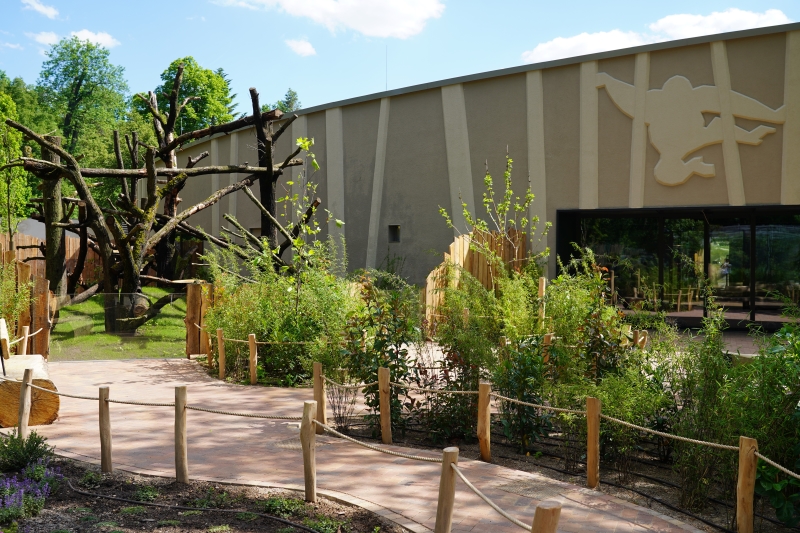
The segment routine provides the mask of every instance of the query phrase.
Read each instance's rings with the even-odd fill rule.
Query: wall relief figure
[[[715,165],[704,161],[702,156],[688,157],[695,152],[707,146],[723,142],[723,131],[719,88],[713,86],[693,87],[686,77],[677,75],[668,79],[661,89],[651,89],[646,92],[645,113],[644,121],[647,126],[650,143],[661,154],[654,171],[656,181],[664,185],[673,186],[685,183],[693,175],[710,178],[716,175]],[[775,110],[750,97],[730,90],[730,108],[734,117],[775,124],[785,123],[785,105]],[[597,73],[597,88],[605,88],[615,105],[628,117],[634,118],[636,90],[634,86],[616,79],[604,72]],[[760,125],[749,131],[738,126],[734,127],[736,143],[759,145],[765,136],[775,132],[775,127]],[[706,126],[704,114],[716,115]]]

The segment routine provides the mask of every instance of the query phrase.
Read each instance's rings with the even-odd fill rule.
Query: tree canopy
[[[161,74],[162,83],[154,91],[158,98],[159,111],[166,115],[168,111],[168,99],[162,96],[170,93],[179,65],[184,64],[183,78],[179,98],[181,99],[192,98],[183,110],[176,126],[178,136],[184,132],[198,130],[209,126],[227,123],[234,119],[236,104],[232,103],[236,95],[231,93],[230,81],[223,69],[212,70],[201,67],[191,55],[174,61]],[[151,118],[144,102],[135,100],[134,105],[144,117]]]
[[[25,217],[27,212],[26,206],[30,193],[26,178],[26,172],[18,167],[11,167],[0,171],[0,229],[5,232],[13,233],[19,220]],[[15,103],[9,95],[0,92],[0,168],[21,155],[22,135],[5,124],[6,119],[18,120],[18,116]]]
[[[125,97],[128,87],[124,77],[124,68],[110,63],[108,49],[73,36],[54,45],[46,54],[48,59],[44,62],[37,84],[41,100],[58,118],[58,125],[64,139],[65,148],[71,153],[77,153],[87,149],[91,152],[97,152],[96,137],[107,138],[113,128],[114,123],[123,117],[126,108]]]
[[[302,106],[297,92],[290,88],[289,87],[283,99],[279,100],[272,105],[266,104],[263,107],[262,111],[267,111],[271,109],[278,109],[284,113],[290,113],[301,108]]]

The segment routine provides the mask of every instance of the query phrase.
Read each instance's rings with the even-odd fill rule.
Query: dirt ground
[[[39,516],[19,522],[19,533],[129,533],[145,531],[163,533],[299,533],[303,531],[315,531],[321,533],[402,533],[405,529],[387,523],[377,516],[360,508],[347,506],[322,498],[315,504],[306,504],[298,492],[192,481],[186,486],[172,480],[134,475],[123,472],[100,475],[98,467],[67,459],[56,459],[55,464],[61,467],[64,478],[60,488],[48,498],[45,508]],[[149,504],[190,507],[195,509],[181,509],[154,506]]]

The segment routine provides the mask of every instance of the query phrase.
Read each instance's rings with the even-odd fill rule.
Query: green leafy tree
[[[25,171],[19,167],[8,167],[0,171],[0,178],[2,182],[0,186],[0,229],[8,234],[12,249],[14,245],[14,234],[19,221],[26,216],[27,211],[25,207],[30,196],[30,189],[27,183]],[[5,123],[5,119],[9,118],[13,120],[17,120],[16,105],[9,95],[0,92],[0,169],[21,155],[22,136],[19,132],[8,127]]]
[[[262,107],[262,111],[267,111],[273,109],[277,109],[285,113],[294,112],[302,107],[298,94],[289,87],[283,99],[279,100],[272,105],[266,104]]]
[[[116,122],[123,117],[126,108],[125,97],[128,87],[123,75],[125,68],[111,64],[108,50],[98,45],[74,37],[58,42],[49,50],[37,83],[41,101],[58,117],[58,125],[64,139],[65,148],[71,153],[78,153],[85,147],[90,149],[93,137],[107,137],[113,129]]]
[[[16,112],[18,120],[28,125],[36,131],[43,134],[54,133],[58,128],[58,118],[40,101],[40,94],[35,85],[26,84],[21,77],[9,78],[6,73],[0,70],[0,92],[9,96],[13,101],[16,107]],[[31,143],[37,150],[39,146]]]
[[[236,106],[233,101],[236,95],[231,93],[231,83],[226,73],[221,68],[214,70],[204,68],[191,56],[174,60],[161,75],[162,84],[155,89],[155,95],[169,95],[173,88],[173,84],[180,65],[184,65],[183,75],[178,98],[186,103],[175,126],[175,130],[178,135],[214,125],[224,124],[233,120]],[[145,117],[150,118],[150,113],[145,102],[141,100],[134,100],[134,107]],[[168,112],[169,98],[158,98],[158,110],[166,116]]]

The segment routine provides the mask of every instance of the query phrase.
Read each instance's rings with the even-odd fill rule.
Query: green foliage
[[[282,518],[301,517],[307,514],[309,506],[302,500],[290,498],[278,497],[273,497],[267,499],[264,503],[264,512],[268,514]]]
[[[346,521],[342,521],[322,516],[318,516],[314,518],[306,518],[303,522],[304,525],[320,533],[346,533],[350,531],[350,529]]]
[[[159,112],[166,117],[169,102],[168,97],[172,90],[174,79],[180,65],[185,65],[178,101],[180,103],[187,98],[195,98],[188,102],[178,118],[175,131],[180,134],[215,125],[229,122],[235,118],[235,105],[233,101],[235,94],[231,94],[230,80],[222,69],[213,70],[204,68],[190,55],[173,61],[161,75],[162,84],[157,87],[154,92],[158,97]],[[145,105],[138,99],[132,104],[148,122],[151,116]]]
[[[779,470],[763,462],[758,465],[756,478],[755,493],[768,501],[775,510],[777,518],[788,527],[793,528],[800,524],[800,481],[794,478],[787,478],[781,474]],[[799,459],[796,469],[800,464]]]
[[[160,495],[159,491],[154,487],[148,485],[138,486],[136,492],[136,499],[143,502],[152,502],[156,500]]]
[[[229,494],[225,491],[220,491],[214,488],[209,488],[205,495],[190,501],[188,506],[193,507],[206,509],[207,508],[221,508],[230,507],[232,500]]]
[[[29,210],[26,205],[31,195],[31,190],[28,184],[26,174],[21,167],[10,167],[0,171],[0,231],[13,233],[21,219],[25,218]],[[18,120],[16,105],[11,96],[0,91],[0,167],[7,165],[22,155],[22,134],[5,124],[6,119]]]
[[[120,509],[120,513],[132,515],[145,514],[147,509],[143,506],[128,506]]]
[[[276,108],[284,113],[290,113],[302,108],[302,105],[300,101],[297,92],[289,88],[286,93],[283,99],[279,100],[273,104],[264,104],[262,107],[262,112],[266,112]]]
[[[15,429],[10,434],[4,435],[0,434],[0,472],[16,472],[20,471],[28,465],[43,460],[52,458],[54,447],[48,445],[46,437],[40,435],[32,429],[26,438],[21,438]]]
[[[79,485],[85,488],[92,489],[96,489],[101,485],[102,481],[102,476],[98,473],[90,470],[86,470],[78,483]]]
[[[85,153],[87,161],[81,162],[89,167],[95,154],[89,149],[97,137],[109,138],[113,124],[123,116],[126,108],[124,96],[128,88],[123,76],[124,68],[110,64],[108,49],[73,36],[56,44],[46,53],[47,59],[43,64],[37,84],[42,103],[50,108],[58,117],[58,125],[64,138],[64,147],[72,154]]]
[[[13,336],[16,331],[17,322],[21,313],[31,305],[31,296],[32,282],[16,284],[15,263],[8,263],[6,264],[0,264],[0,318],[5,319],[9,330],[9,334]]]

